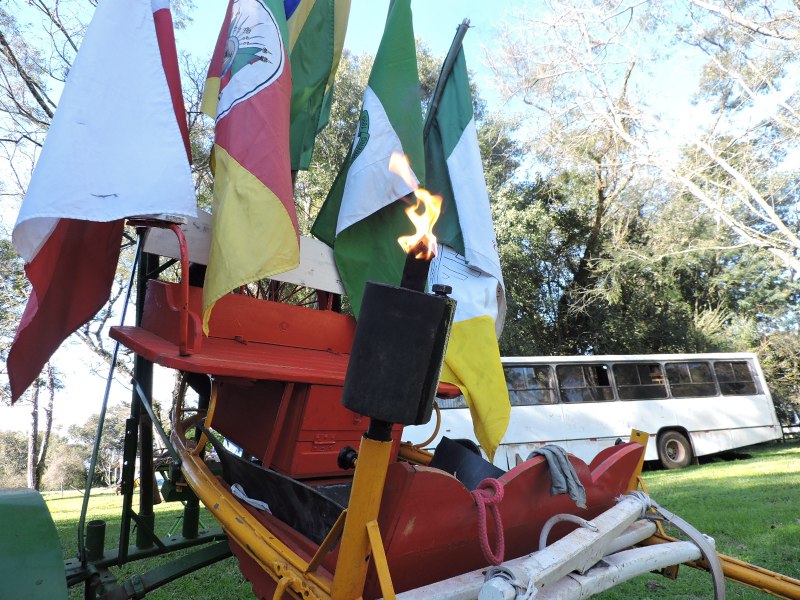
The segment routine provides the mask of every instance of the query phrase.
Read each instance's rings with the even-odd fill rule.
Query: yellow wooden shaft
[[[374,520],[367,523],[367,531],[373,556],[373,560],[379,581],[383,600],[395,600],[396,596],[393,587],[381,535],[377,521]]]
[[[346,519],[332,587],[332,600],[354,600],[362,596],[367,574],[370,554],[370,543],[367,528],[369,522],[377,519],[384,487],[392,444],[391,441],[376,441],[363,436],[356,465]]]
[[[199,415],[175,424],[171,438],[182,460],[181,469],[191,488],[203,502],[228,535],[236,541],[258,565],[276,581],[287,580],[281,587],[293,597],[308,598],[330,598],[331,581],[321,574],[308,572],[308,563],[287,546],[250,514],[208,468],[204,461],[186,447],[186,431],[198,423]]]
[[[644,457],[646,452],[647,446],[649,439],[649,434],[640,430],[632,429],[629,441],[632,442],[638,442],[643,446],[645,451],[640,458],[637,466],[628,484],[628,491],[635,491],[638,489],[644,461]]]
[[[800,580],[765,569],[724,555],[720,555],[724,574],[729,579],[775,596],[779,598],[792,599],[800,598]]]

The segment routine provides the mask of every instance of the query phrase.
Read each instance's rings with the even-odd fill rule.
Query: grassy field
[[[249,583],[241,574],[235,559],[230,558],[167,585],[149,594],[146,598],[156,600],[180,599],[207,600],[250,600],[254,597]],[[65,492],[45,492],[44,496],[54,520],[61,540],[64,558],[74,558],[77,554],[77,529],[83,494],[75,491]],[[119,540],[119,517],[121,512],[122,496],[116,495],[114,489],[95,489],[92,494],[87,520],[98,519],[106,520],[106,550],[117,548]],[[178,534],[181,530],[179,521],[183,507],[178,503],[162,503],[155,507],[156,520],[155,531],[163,537],[174,525]],[[119,582],[128,579],[133,575],[155,567],[164,560],[155,558],[141,560],[119,569],[112,569]],[[200,515],[201,527],[215,527],[216,523],[204,507]],[[83,586],[75,586],[70,591],[70,600],[79,600],[83,598]],[[138,508],[138,496],[134,496],[134,509]],[[182,553],[174,553],[172,557],[178,557]]]
[[[685,519],[706,534],[715,539],[719,552],[795,578],[800,579],[800,444],[774,445],[708,462],[679,471],[651,471],[644,474],[645,483],[652,498],[662,506]],[[595,597],[605,600],[707,599],[713,597],[710,575],[683,566],[676,581],[667,580],[659,576],[643,576]],[[772,596],[732,583],[727,583],[728,599],[764,599]]]
[[[663,507],[679,515],[716,540],[720,552],[796,578],[800,579],[800,443],[773,445],[715,460],[679,471],[645,471],[644,478],[651,496]],[[229,559],[166,586],[148,596],[153,599],[244,600],[253,598],[249,584],[240,574],[234,559]],[[605,600],[707,599],[713,597],[710,575],[683,566],[675,582],[656,575],[643,576],[595,597]],[[76,554],[76,530],[81,501],[80,494],[52,492],[44,494],[60,534],[65,559]],[[106,548],[116,547],[119,535],[118,518],[122,499],[111,490],[97,490],[92,498],[89,515],[91,519],[106,519],[108,523]],[[156,507],[156,530],[164,535],[180,516],[180,505],[163,503]],[[732,599],[764,599],[772,596],[728,582],[728,597]],[[157,565],[157,559],[149,559],[116,571],[119,578],[125,578]],[[207,526],[214,526],[213,520],[204,509],[200,520]],[[79,585],[71,591],[70,598],[77,600],[84,596]]]

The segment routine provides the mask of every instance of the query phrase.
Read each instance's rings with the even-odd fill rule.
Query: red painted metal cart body
[[[265,466],[316,487],[348,482],[353,473],[338,468],[337,455],[344,446],[357,446],[369,419],[343,408],[340,399],[355,329],[353,318],[330,310],[317,310],[230,293],[217,303],[211,317],[208,338],[200,330],[201,289],[152,279],[148,286],[141,327],[113,327],[111,336],[150,361],[176,370],[212,375],[219,383],[213,427]],[[406,590],[487,565],[479,539],[479,514],[472,494],[456,477],[438,469],[396,460],[403,427],[396,424],[392,430],[393,448],[378,520],[396,592]],[[505,559],[535,551],[542,525],[553,515],[566,512],[590,519],[612,506],[616,497],[625,492],[643,454],[640,444],[624,444],[602,451],[589,466],[575,457],[569,457],[586,489],[588,509],[579,509],[564,495],[550,496],[550,474],[544,457],[528,460],[500,477],[505,493],[500,509],[505,540]],[[251,514],[300,556],[310,559],[319,546],[270,514],[247,507]],[[276,584],[232,538],[231,545],[259,597],[271,598]],[[375,569],[371,569],[363,597],[374,598],[381,594]],[[338,550],[332,550],[319,569],[333,572]],[[575,527],[564,523],[554,528],[554,540]],[[442,385],[439,393],[452,396],[459,392],[456,387]],[[492,520],[487,520],[489,540],[498,535]]]

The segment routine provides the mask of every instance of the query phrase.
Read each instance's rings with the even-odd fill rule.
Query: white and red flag
[[[197,212],[189,159],[188,131],[181,91],[169,0],[104,0],[99,3],[74,62],[27,191],[11,238],[15,247],[26,263],[26,273],[33,287],[7,361],[13,401],[20,397],[35,379],[52,354],[67,337],[96,314],[109,297],[119,253],[125,216],[159,213],[193,216]]]

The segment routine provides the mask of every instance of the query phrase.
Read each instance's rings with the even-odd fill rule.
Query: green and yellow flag
[[[350,0],[283,0],[288,30],[288,45],[292,76],[291,120],[290,130],[292,170],[309,169],[316,136],[327,124],[333,92],[333,84],[342,52],[350,8]]]
[[[491,460],[507,428],[510,414],[510,404],[497,341],[505,316],[505,293],[472,107],[472,101],[463,49],[460,49],[450,73],[436,85],[442,89],[440,101],[425,142],[427,185],[430,192],[442,196],[442,217],[435,230],[440,243],[430,271],[429,284],[451,285],[457,306],[441,379],[459,387],[469,406],[477,439]]]

